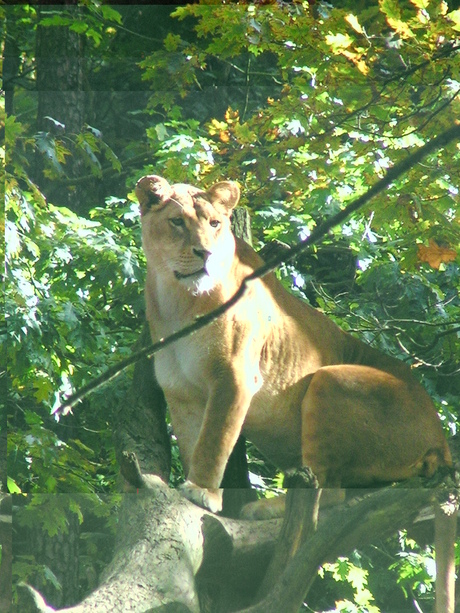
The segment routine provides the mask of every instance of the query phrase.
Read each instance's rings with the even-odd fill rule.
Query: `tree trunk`
[[[0,395],[2,406],[0,406],[0,491],[7,492],[7,418],[6,403],[8,383],[6,372],[6,364],[0,363]]]
[[[14,564],[20,564],[24,555],[31,559],[30,572],[28,579],[39,590],[46,594],[47,599],[53,607],[58,608],[77,602],[80,594],[79,577],[79,547],[80,525],[77,516],[66,502],[72,498],[65,494],[37,494],[34,499],[39,499],[44,509],[43,514],[50,513],[53,519],[53,507],[59,508],[59,514],[64,517],[66,529],[58,529],[54,535],[49,532],[52,522],[48,522],[45,528],[43,520],[36,511],[38,520],[33,526],[21,521],[19,517],[23,508],[33,501],[33,496],[13,496]],[[23,613],[28,613],[34,610],[25,603],[20,602],[17,611]]]
[[[259,522],[255,527],[251,523],[216,517],[186,500],[175,490],[168,487],[159,479],[150,478],[147,488],[140,489],[139,494],[125,494],[119,518],[119,535],[113,560],[105,572],[100,587],[79,605],[61,610],[73,613],[103,612],[180,611],[194,613],[202,611],[201,595],[206,592],[207,599],[217,583],[223,587],[222,576],[227,576],[231,583],[230,593],[252,593],[253,585],[260,581],[274,546],[279,521]],[[22,606],[24,611],[27,595],[22,594]],[[51,610],[35,605],[35,611]],[[200,583],[206,586],[206,590],[198,588]],[[201,566],[200,577],[195,579]],[[29,593],[38,594],[29,588]]]
[[[0,494],[0,536],[1,554],[0,577],[0,611],[7,613],[11,610],[12,594],[12,497],[4,494]]]
[[[110,612],[117,613],[163,613],[167,611],[176,613],[281,613],[297,613],[320,565],[408,526],[422,509],[433,500],[433,491],[422,487],[419,480],[406,487],[392,487],[365,495],[362,499],[320,513],[317,531],[302,544],[277,579],[271,591],[262,601],[252,605],[273,553],[281,526],[281,520],[257,521],[235,520],[216,516],[195,506],[159,480],[150,479],[147,486],[137,494],[125,495],[120,520],[119,539],[114,557],[106,572],[99,588],[78,605],[61,610],[70,613]],[[29,594],[35,595],[35,607],[31,611],[50,612],[37,593],[29,588]]]
[[[44,173],[45,169],[51,169],[54,174],[62,174],[70,179],[89,174],[75,145],[75,138],[81,132],[88,114],[87,103],[88,97],[84,87],[84,58],[82,37],[67,26],[37,26],[36,37],[36,85],[38,96],[37,129],[41,136],[42,148],[38,147],[36,168],[37,182],[52,203],[66,206],[78,214],[83,215],[95,204],[96,183],[94,179],[89,179],[83,183],[77,181],[69,187],[63,188]],[[65,163],[57,161],[54,154],[54,142],[61,139],[71,154],[66,159]],[[65,7],[65,14],[76,17],[82,9],[69,1]],[[48,16],[49,9],[46,5],[37,7],[39,19]]]
[[[4,45],[3,76],[3,85],[5,94],[5,112],[8,116],[13,114],[14,110],[14,96],[15,80],[18,74],[20,63],[20,51],[14,36],[11,31],[14,27],[10,20],[7,17],[6,33]]]
[[[32,549],[36,564],[40,567],[52,569],[60,586],[66,585],[65,591],[47,582],[46,587],[48,596],[51,602],[57,609],[76,601],[79,593],[79,575],[78,570],[80,525],[76,514],[69,511],[66,515],[67,531],[61,531],[55,536],[51,537],[46,530],[37,530],[31,531],[27,528],[26,533],[30,533]],[[66,494],[54,494],[53,497],[60,496],[66,496]],[[59,559],[59,565],[55,564]],[[40,585],[40,579],[37,584]]]
[[[38,102],[37,125],[39,130],[46,130],[51,127],[45,116],[49,116],[65,125],[65,129],[71,133],[78,133],[81,129],[85,116],[85,104],[83,82],[83,63],[82,38],[68,27],[59,26],[45,27],[38,25],[36,43],[36,59]],[[42,6],[37,8],[39,18],[47,17],[48,9]],[[78,13],[79,7],[68,6],[67,10],[74,16]]]
[[[285,487],[289,487],[286,497],[286,507],[281,530],[275,552],[259,590],[259,597],[265,597],[270,591],[280,575],[303,544],[313,535],[317,528],[319,513],[321,494],[316,478],[311,471],[297,471],[295,476],[289,478],[289,485],[285,483]]]
[[[171,463],[171,451],[169,437],[166,426],[166,402],[162,391],[157,382],[154,374],[153,359],[144,358],[136,363],[131,388],[126,398],[123,398],[115,414],[114,439],[117,457],[120,464],[122,463],[122,453],[127,451],[134,452],[142,468],[142,473],[157,475],[167,482],[169,478]],[[138,342],[132,350],[136,351],[150,343],[150,335],[147,323],[145,323]]]

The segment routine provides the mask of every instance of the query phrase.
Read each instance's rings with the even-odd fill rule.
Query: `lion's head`
[[[177,184],[171,185],[163,178],[153,174],[140,178],[136,186],[136,193],[141,207],[143,245],[149,265],[154,268],[156,274],[169,277],[169,282],[179,283],[196,294],[211,291],[228,272],[233,260],[235,244],[230,228],[230,216],[239,199],[239,189],[237,183],[224,181],[216,184],[205,191],[187,184]]]

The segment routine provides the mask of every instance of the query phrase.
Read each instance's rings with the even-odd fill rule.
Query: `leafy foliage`
[[[345,613],[380,613],[380,609],[374,604],[374,599],[368,588],[368,571],[350,561],[348,558],[339,558],[337,562],[324,565],[322,572],[331,573],[333,580],[348,583],[352,590],[353,594],[353,602],[347,599],[335,602],[337,611]]]
[[[134,342],[142,308],[141,289],[143,274],[138,261],[139,247],[133,244],[132,232],[126,229],[126,220],[130,218],[132,205],[124,203],[118,210],[118,202],[113,202],[110,214],[119,217],[104,224],[95,220],[85,220],[62,208],[31,206],[31,193],[12,193],[8,199],[9,217],[7,229],[10,292],[7,296],[7,310],[9,335],[8,358],[11,387],[11,402],[20,404],[23,422],[28,426],[28,450],[20,449],[34,466],[30,487],[59,492],[59,483],[72,491],[79,490],[78,482],[87,471],[96,477],[93,453],[78,437],[64,443],[45,428],[45,423],[50,427],[47,408],[59,402],[61,395],[80,385],[129,352],[130,343]],[[111,403],[116,402],[117,390],[98,398],[100,427],[106,429],[107,421],[103,417],[104,410],[110,415]],[[69,475],[65,466],[69,463],[80,467],[77,472]],[[13,435],[8,440],[18,454],[18,442]],[[37,479],[41,461],[45,483]],[[30,399],[25,406],[21,401],[21,397]],[[17,473],[12,465],[9,476]],[[61,460],[64,465],[62,474],[59,470]],[[102,211],[101,218],[107,217],[107,211]]]
[[[195,33],[186,40],[177,36],[165,39],[165,47],[140,63],[155,92],[149,103],[153,110],[164,109],[175,123],[164,122],[148,135],[157,154],[155,166],[174,179],[211,183],[223,175],[242,182],[244,202],[253,211],[256,239],[261,243],[275,239],[291,243],[307,235],[319,220],[337,211],[346,202],[365,191],[384,171],[448,125],[458,111],[460,86],[458,47],[455,43],[458,20],[457,11],[449,11],[445,2],[422,3],[376,2],[354,15],[352,7],[335,9],[328,5],[225,5],[195,4],[175,10],[178,19],[195,18]],[[459,391],[452,381],[458,367],[458,263],[459,231],[457,215],[459,147],[455,144],[410,171],[391,191],[374,200],[363,214],[333,232],[326,242],[347,248],[359,264],[340,293],[333,296],[315,275],[324,252],[319,249],[308,260],[308,268],[285,269],[286,280],[347,328],[361,333],[373,342],[419,367],[435,397],[441,387],[449,399],[440,401],[449,407],[451,396]],[[181,129],[180,118],[190,114],[187,101],[196,102],[208,94],[224,66],[235,84],[235,96],[221,116],[204,116],[192,142],[202,148],[202,156],[193,156],[192,145],[179,161],[175,151],[165,155],[166,131]],[[455,431],[456,415],[446,408],[446,416]],[[184,130],[173,137],[179,143]],[[433,319],[426,321],[427,306]]]
[[[21,421],[26,430],[17,439],[13,432],[8,440],[14,460],[8,476],[27,480],[26,490],[51,491],[85,491],[88,486],[88,474],[96,481],[89,488],[105,487],[106,478],[97,472],[109,459],[109,465],[113,465],[113,452],[101,449],[102,457],[98,459],[91,448],[99,446],[99,437],[89,445],[77,437],[64,441],[52,431],[49,407],[58,402],[61,396],[105,369],[112,362],[127,354],[136,337],[136,328],[140,325],[143,306],[141,293],[143,270],[139,262],[140,248],[132,227],[132,219],[135,215],[133,202],[112,198],[105,209],[95,210],[91,220],[83,219],[66,209],[48,204],[35,185],[33,190],[20,189],[16,178],[9,178],[7,193],[7,252],[8,274],[7,310],[9,338],[8,351],[9,374],[11,383],[10,401],[21,415]],[[112,393],[98,398],[100,412],[98,419],[105,444],[111,446],[104,410],[109,414],[118,392],[115,387]],[[21,130],[17,121],[14,125],[19,135]],[[80,428],[85,426],[84,418]]]
[[[5,119],[6,148],[8,372],[9,380],[9,489],[15,493],[104,492],[113,488],[116,470],[111,434],[111,414],[130,381],[127,374],[85,400],[75,413],[58,424],[49,415],[59,399],[129,353],[143,322],[143,266],[136,208],[130,193],[138,176],[153,171],[170,179],[208,185],[225,177],[241,183],[244,203],[251,211],[256,248],[274,240],[294,244],[321,221],[367,190],[387,169],[446,128],[459,116],[460,70],[460,13],[443,0],[343,2],[318,2],[217,4],[208,2],[175,8],[155,6],[111,6],[89,1],[78,7],[37,7],[26,5],[0,7],[0,27],[6,51],[6,91],[14,93],[14,110]],[[460,308],[459,145],[454,143],[420,163],[359,214],[331,232],[320,245],[278,273],[289,289],[330,315],[340,326],[410,363],[435,400],[449,434],[458,430]],[[408,610],[403,597],[431,599],[430,552],[401,538],[325,567],[319,593],[313,592],[309,606],[348,611]],[[38,25],[52,37],[58,27],[80,35],[86,68],[85,122],[78,133],[69,133],[50,108],[42,130],[35,89],[35,38]],[[250,448],[251,470],[260,489],[279,488],[279,476]],[[29,509],[44,529],[48,502],[37,497]],[[84,185],[92,185],[81,208],[61,206]],[[48,516],[55,527],[66,521],[63,508]],[[17,568],[23,579],[32,571],[25,558]],[[388,600],[389,585],[398,590],[399,598]],[[74,513],[85,505],[76,498]]]
[[[114,494],[107,496],[76,494],[55,495],[49,494],[33,494],[35,495],[20,498],[15,518],[15,525],[20,528],[21,538],[17,539],[17,548],[13,570],[13,584],[15,588],[20,581],[26,581],[43,587],[51,586],[60,592],[65,591],[65,587],[50,567],[29,553],[24,542],[32,534],[42,534],[48,537],[67,536],[76,522],[79,527],[79,542],[78,546],[81,565],[79,581],[83,591],[88,593],[95,586],[90,582],[96,578],[103,569],[101,562],[107,563],[112,552],[115,527],[114,519],[120,503],[120,495]]]

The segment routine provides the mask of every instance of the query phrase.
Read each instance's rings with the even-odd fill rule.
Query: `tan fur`
[[[286,291],[273,274],[252,282],[243,298],[217,321],[164,350],[155,357],[156,376],[166,396],[187,479],[182,491],[188,498],[214,511],[221,509],[220,484],[229,455],[241,431],[273,462],[282,469],[309,465],[323,487],[369,486],[422,474],[431,475],[438,466],[451,463],[451,457],[435,407],[406,365],[382,354],[344,332],[322,314]],[[222,182],[205,191],[188,185],[171,185],[163,178],[148,175],[138,182],[136,190],[141,205],[143,244],[147,260],[146,306],[153,341],[178,330],[231,298],[245,277],[261,265],[261,259],[248,245],[232,236],[229,217],[240,196],[235,183]]]

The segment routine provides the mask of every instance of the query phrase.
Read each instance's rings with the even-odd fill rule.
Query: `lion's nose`
[[[193,248],[193,253],[205,262],[206,262],[209,256],[210,256],[210,252],[204,249],[201,249]]]

